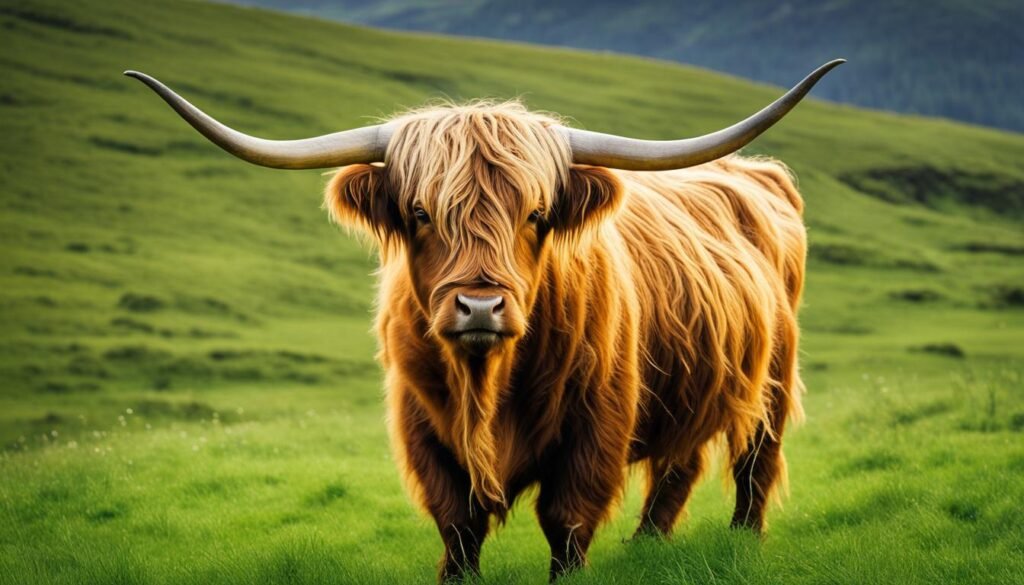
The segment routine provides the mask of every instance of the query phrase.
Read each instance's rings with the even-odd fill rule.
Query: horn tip
[[[137,79],[144,82],[151,78],[146,74],[138,71],[132,70],[125,70],[123,73],[125,76]]]
[[[847,60],[843,58],[837,58],[823,64],[813,71],[804,81],[812,81],[815,83],[838,66],[847,62]]]

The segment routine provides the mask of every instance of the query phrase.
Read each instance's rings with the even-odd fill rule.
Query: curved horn
[[[736,151],[750,142],[777,122],[796,106],[818,81],[833,68],[845,62],[843,58],[822,65],[784,95],[761,111],[734,125],[713,133],[694,138],[666,141],[643,140],[562,127],[570,143],[574,163],[585,164],[627,170],[655,171],[685,168],[714,160]]]
[[[252,163],[268,167],[286,169],[314,169],[383,161],[387,145],[393,131],[393,126],[386,124],[354,129],[301,140],[266,140],[241,133],[226,126],[198,109],[159,81],[145,74],[130,70],[123,73],[145,83],[176,111],[186,121],[213,143],[237,157]]]

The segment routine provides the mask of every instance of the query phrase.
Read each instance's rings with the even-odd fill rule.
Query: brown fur
[[[552,549],[551,576],[584,564],[590,540],[623,489],[628,463],[644,463],[649,473],[648,494],[638,532],[669,534],[705,464],[707,446],[716,437],[725,437],[738,493],[733,524],[761,530],[766,500],[785,473],[780,447],[785,420],[800,413],[796,313],[804,278],[805,237],[801,199],[785,167],[773,161],[730,157],[691,169],[653,174],[573,166],[567,144],[551,127],[557,120],[525,111],[519,104],[477,104],[428,108],[402,116],[384,166],[357,165],[340,170],[327,189],[326,206],[337,221],[367,227],[382,245],[378,326],[381,361],[386,371],[392,440],[411,490],[436,521],[446,548],[441,567],[442,580],[478,570],[479,551],[492,516],[501,520],[522,490],[539,483],[536,511]],[[502,294],[508,301],[506,338],[486,356],[467,356],[445,335],[453,293],[458,290]],[[429,225],[414,218],[417,207],[430,217]],[[535,209],[542,219],[527,219]]]

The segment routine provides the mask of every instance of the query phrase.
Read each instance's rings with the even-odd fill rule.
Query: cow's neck
[[[497,460],[497,448],[494,427],[495,419],[502,393],[508,386],[514,355],[510,352],[471,358],[448,356],[448,378],[447,383],[450,393],[449,413],[451,420],[451,434],[454,449],[470,474],[475,495],[483,500],[500,503],[504,502],[504,479],[501,475]]]

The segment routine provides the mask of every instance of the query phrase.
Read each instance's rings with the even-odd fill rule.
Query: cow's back
[[[801,216],[802,201],[785,167],[772,161],[731,157],[687,170],[655,173],[618,172],[627,192],[624,205],[611,227],[621,235],[633,263],[632,278],[642,313],[643,378],[647,388],[639,422],[634,457],[683,457],[723,430],[733,444],[748,440],[759,421],[767,423],[768,381],[778,378],[779,353],[794,354],[796,330],[795,313],[803,284],[806,235]],[[786,398],[793,403],[790,412],[799,412],[799,392]]]

